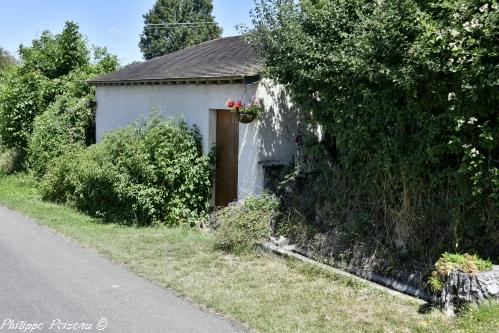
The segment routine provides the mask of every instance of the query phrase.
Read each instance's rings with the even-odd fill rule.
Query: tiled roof
[[[143,82],[166,81],[188,79],[198,79],[202,80],[232,78],[243,78],[258,75],[261,69],[261,60],[254,48],[245,41],[242,36],[236,36],[217,39],[199,44],[182,50],[129,66],[109,74],[90,80],[90,84],[109,83]]]

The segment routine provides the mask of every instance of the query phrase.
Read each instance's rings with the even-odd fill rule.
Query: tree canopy
[[[15,58],[7,51],[4,49],[0,47],[0,73],[8,67],[15,64],[16,62]]]
[[[67,22],[62,32],[54,36],[48,31],[44,31],[39,39],[33,40],[31,46],[27,47],[21,44],[19,50],[20,56],[23,62],[24,71],[29,72],[38,72],[48,78],[52,79],[66,75],[76,68],[84,66],[88,64],[90,60],[90,51],[87,46],[86,41],[79,31],[78,25],[73,22]]]
[[[19,52],[22,63],[6,70],[0,83],[0,140],[5,147],[25,150],[33,130],[33,122],[35,118],[45,112],[50,105],[63,94],[75,98],[82,98],[93,94],[93,89],[87,85],[86,80],[100,74],[115,70],[118,66],[117,58],[109,54],[106,49],[89,46],[84,36],[80,34],[78,25],[72,22],[67,22],[61,34],[52,35],[49,31],[44,31],[38,39],[33,40],[32,45],[28,46],[21,45]]]
[[[157,0],[153,7],[148,13],[144,14],[144,29],[141,35],[139,46],[145,59],[149,59],[166,54],[213,39],[217,38],[221,36],[222,30],[215,21],[212,12],[213,9],[212,0]]]

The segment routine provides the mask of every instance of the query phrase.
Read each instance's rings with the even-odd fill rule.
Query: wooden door
[[[226,206],[231,202],[237,200],[238,170],[239,127],[238,117],[236,113],[225,110],[217,110],[216,135],[216,146],[217,152],[216,157],[215,202],[215,206]]]

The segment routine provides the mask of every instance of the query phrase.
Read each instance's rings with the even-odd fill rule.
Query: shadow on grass
[[[428,314],[435,310],[440,310],[440,308],[437,304],[431,303],[426,303],[419,306],[418,313],[423,314]]]

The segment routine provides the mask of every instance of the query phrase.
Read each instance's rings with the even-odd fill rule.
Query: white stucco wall
[[[142,116],[147,117],[152,110],[158,110],[162,116],[176,118],[182,115],[189,126],[196,124],[199,128],[203,139],[203,149],[206,154],[211,149],[210,134],[210,109],[223,109],[228,95],[241,95],[244,90],[244,85],[228,84],[226,85],[170,85],[114,86],[98,86],[96,93],[97,108],[96,117],[96,129],[97,143],[101,140],[105,133],[130,124]]]
[[[273,162],[279,164],[286,164],[292,161],[296,147],[295,140],[298,130],[298,118],[297,111],[293,106],[282,85],[273,85],[269,80],[264,80],[248,88],[248,95],[255,96],[263,105],[265,110],[258,120],[248,124],[239,124],[239,162],[238,195],[239,199],[243,199],[249,195],[262,192],[264,184],[264,172],[260,162]]]
[[[130,124],[142,116],[147,117],[152,109],[157,110],[162,116],[176,118],[182,115],[189,126],[197,125],[203,138],[203,149],[205,153],[209,152],[216,138],[216,113],[212,110],[226,108],[225,102],[229,99],[240,100],[246,87],[242,84],[226,84],[222,85],[153,85],[131,86],[98,86],[96,96],[97,101],[96,124],[97,142],[101,141],[105,133]],[[295,149],[294,139],[297,131],[296,116],[282,87],[273,85],[268,81],[263,81],[247,87],[248,96],[255,96],[265,105],[265,111],[260,119],[249,124],[240,124],[239,133],[238,192],[238,199],[243,199],[249,195],[263,192],[264,176],[263,168],[258,162],[271,160],[282,162],[287,162],[291,160]]]

